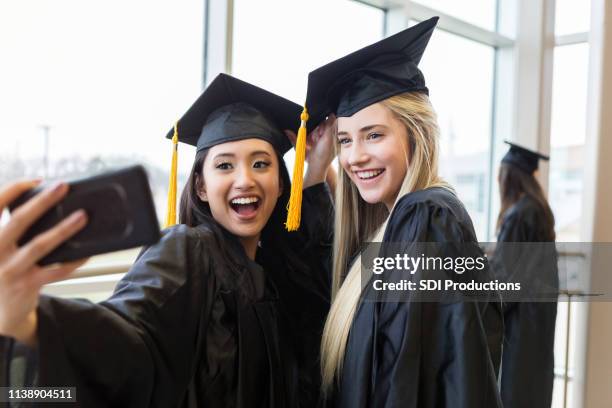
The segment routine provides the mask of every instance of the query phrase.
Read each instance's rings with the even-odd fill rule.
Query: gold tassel
[[[301,211],[303,180],[303,173],[306,149],[306,142],[307,134],[306,123],[309,117],[305,106],[301,115],[301,124],[297,135],[295,160],[291,188],[291,193],[288,208],[287,220],[285,226],[288,231],[295,231],[299,228],[301,219]]]
[[[167,228],[176,224],[176,211],[177,189],[177,176],[178,142],[178,123],[175,123],[174,128],[174,132],[172,140],[173,145],[173,149],[168,191],[167,213],[164,228]]]

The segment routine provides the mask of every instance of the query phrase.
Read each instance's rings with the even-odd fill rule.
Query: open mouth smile
[[[381,169],[374,169],[355,171],[353,172],[361,182],[366,183],[374,182],[374,181],[378,179],[385,170],[384,168],[379,168]]]
[[[230,202],[230,207],[240,219],[244,219],[245,220],[253,218],[256,216],[260,205],[260,198],[256,196],[244,196],[233,198]]]

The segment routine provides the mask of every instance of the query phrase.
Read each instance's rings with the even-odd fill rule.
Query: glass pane
[[[571,242],[580,241],[580,230],[582,218],[582,208],[584,147],[586,131],[586,114],[588,75],[589,45],[585,43],[555,48],[553,81],[551,131],[551,145],[549,181],[549,202],[554,212],[557,242]],[[567,303],[559,303],[555,344],[555,370],[562,374],[565,366],[565,353],[567,321]],[[572,376],[578,363],[575,347],[579,333],[576,309],[581,303],[573,303],[570,336],[569,372]],[[554,399],[553,407],[562,407],[564,383],[561,378],[555,380]],[[568,401],[572,401],[576,385],[571,380],[568,387]]]
[[[557,241],[579,241],[582,212],[582,194],[583,184],[582,180],[586,126],[586,115],[589,47],[587,43],[560,47],[555,48],[552,105],[551,134],[551,149],[549,198],[555,217],[557,236]]]
[[[423,5],[439,11],[491,31],[495,31],[496,27],[496,14],[497,0],[414,0],[415,3],[419,3]]]
[[[556,0],[555,11],[555,35],[561,35],[590,31],[590,26],[591,0],[583,0],[579,1],[573,0]]]
[[[232,65],[232,73],[238,77],[302,104],[306,94],[306,79],[309,72],[315,68],[383,38],[384,22],[384,12],[379,9],[350,0],[311,0],[306,7],[304,1],[296,0],[268,0],[257,2],[249,0],[235,0]],[[262,24],[262,20],[252,16],[261,16],[264,3],[266,9],[274,10],[274,15],[270,17],[270,22]]]
[[[0,54],[2,58],[2,73],[0,83],[0,184],[22,177],[68,178],[85,176],[110,167],[123,166],[137,162],[145,164],[148,170],[160,219],[165,208],[171,145],[164,137],[175,121],[201,92],[203,33],[203,0],[149,2],[145,0],[92,2],[73,0],[0,2]],[[193,154],[190,149],[180,148],[179,174],[186,175]]]
[[[570,324],[569,330],[570,334],[568,360],[568,374],[569,380],[567,386],[567,407],[581,407],[581,400],[578,399],[580,388],[584,385],[579,381],[573,381],[580,377],[580,361],[581,357],[579,344],[581,343],[583,321],[586,314],[586,309],[589,303],[579,301],[567,302],[567,298],[562,297],[557,308],[557,317],[555,335],[555,377],[553,389],[553,400],[550,408],[565,408],[564,401],[565,384],[564,380],[565,370],[565,358],[567,335],[567,324]],[[568,323],[568,308],[571,307],[571,317]]]
[[[494,49],[490,47],[438,30],[434,35],[420,65],[426,77],[432,103],[437,112],[441,130],[440,147],[440,170],[443,177],[452,184],[471,215],[479,240],[486,241],[490,145],[492,109]]]

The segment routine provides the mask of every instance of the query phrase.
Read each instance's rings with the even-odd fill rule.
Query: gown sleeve
[[[431,408],[445,406],[460,408],[492,408],[501,406],[496,383],[495,372],[490,355],[489,344],[482,317],[483,307],[476,302],[460,301],[452,302],[381,302],[376,305],[378,309],[377,330],[372,398],[369,406],[392,408],[409,407]],[[475,240],[471,222],[460,220],[448,208],[428,202],[405,204],[399,202],[388,224],[384,242],[408,243],[415,242],[467,242]],[[497,327],[497,340],[501,346],[501,327]],[[497,322],[501,323],[501,313],[496,311]]]
[[[293,317],[322,324],[330,304],[331,290],[331,273],[334,207],[328,186],[323,182],[303,190],[303,194],[301,226],[297,232],[290,232],[285,235],[290,251],[281,257],[271,251],[267,251],[268,264],[275,264],[270,273],[279,290],[281,298],[290,311],[294,311]],[[286,261],[282,265],[277,261],[282,258]],[[317,317],[313,319],[313,312]],[[305,304],[311,307],[305,308]]]
[[[165,232],[159,243],[143,251],[131,269],[118,284],[113,295],[107,300],[98,304],[79,300],[70,300],[41,296],[38,309],[37,386],[57,386],[76,387],[76,396],[79,406],[93,407],[104,406],[159,407],[177,406],[183,398],[194,370],[196,349],[200,327],[206,327],[212,294],[211,276],[208,271],[210,261],[202,247],[201,230],[179,226]]]
[[[271,274],[278,289],[281,306],[294,347],[297,367],[297,393],[298,405],[304,407],[315,407],[318,401],[320,388],[319,351],[322,333],[331,300],[331,268],[334,207],[328,186],[324,183],[320,183],[303,190],[301,226],[297,232],[288,233],[288,239],[293,253],[289,262],[273,269]]]
[[[334,207],[330,190],[326,183],[320,183],[303,190],[302,224],[298,233],[296,246],[299,257],[304,260],[315,261],[316,268],[311,268],[313,272],[313,279],[320,290],[329,298],[331,287],[331,262],[333,237]]]
[[[6,337],[0,336],[0,387],[7,387],[10,385],[8,376],[9,368],[9,361],[10,349],[12,340]]]

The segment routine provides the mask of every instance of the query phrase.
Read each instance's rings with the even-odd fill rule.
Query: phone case
[[[88,178],[69,182],[70,190],[65,198],[41,217],[20,239],[19,244],[23,245],[39,234],[47,230],[78,209],[84,209],[88,216],[88,224],[75,235],[37,263],[42,266],[54,263],[70,261],[104,253],[152,244],[159,240],[160,232],[151,192],[145,170],[142,166],[138,165]],[[43,187],[40,186],[22,195],[8,207],[12,211],[41,191]]]

